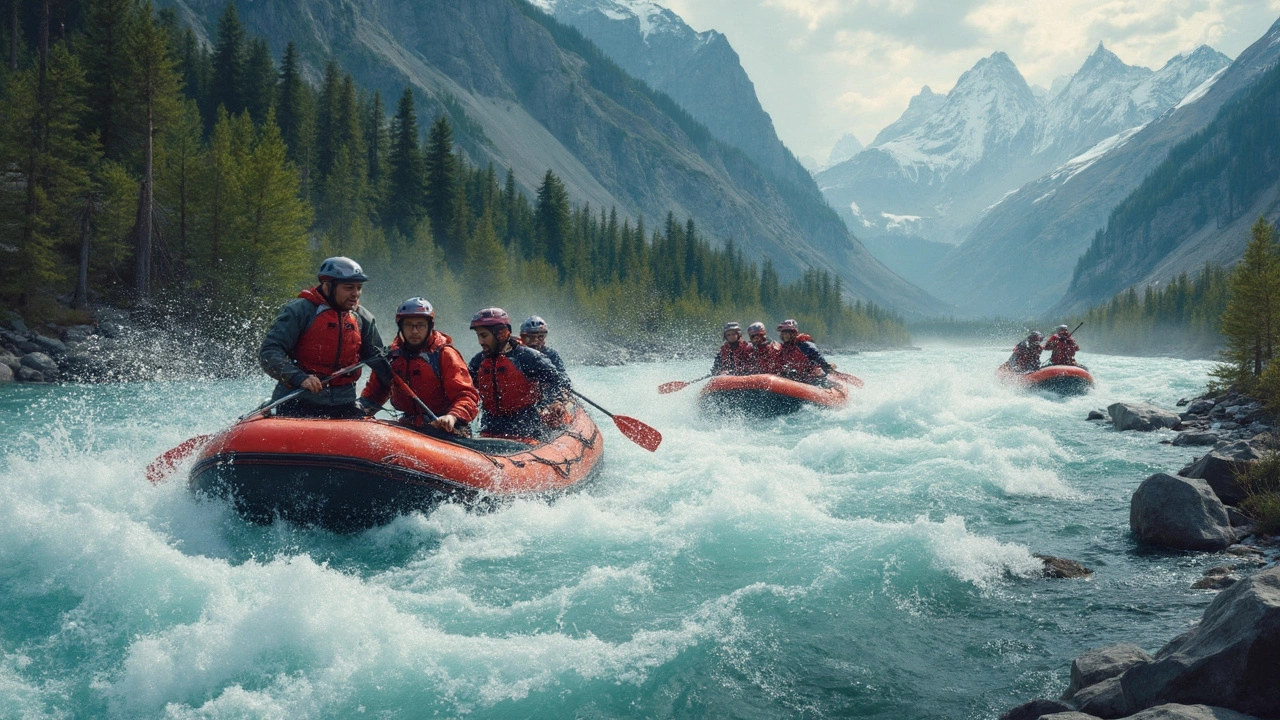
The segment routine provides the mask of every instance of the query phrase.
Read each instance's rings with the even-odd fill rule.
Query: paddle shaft
[[[610,412],[582,394],[575,390],[571,390],[572,394],[587,402],[589,404],[602,412],[610,418],[615,418],[614,414]]]
[[[402,378],[393,371],[392,372],[393,380],[397,387],[410,396],[422,412],[433,422],[439,421],[439,417],[425,404]]]
[[[304,388],[300,388],[283,397],[240,418],[240,420],[260,414],[264,415],[274,408],[299,396],[303,393],[309,391]],[[334,380],[358,369],[366,365],[368,361],[362,361],[345,368],[341,369],[326,378],[322,381],[322,387],[327,385]]]

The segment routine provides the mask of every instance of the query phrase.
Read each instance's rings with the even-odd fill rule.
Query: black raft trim
[[[356,472],[410,485],[422,486],[450,494],[475,494],[481,492],[478,488],[407,468],[358,458],[309,454],[260,453],[233,452],[217,454],[199,461],[193,468],[190,475],[193,485],[197,484],[197,479],[206,472],[226,466],[257,466],[304,467]]]

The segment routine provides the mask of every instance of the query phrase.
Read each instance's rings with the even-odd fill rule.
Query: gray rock
[[[1142,482],[1131,499],[1130,523],[1132,531],[1140,542],[1183,550],[1221,550],[1236,542],[1237,533],[1231,526],[1226,509],[1206,481],[1157,472]]]
[[[1263,551],[1250,545],[1237,544],[1229,547],[1224,551],[1228,554],[1243,557],[1260,556],[1264,555]]]
[[[1219,437],[1217,434],[1209,432],[1183,432],[1174,438],[1172,444],[1176,446],[1192,446],[1213,445],[1218,441]]]
[[[1033,554],[1033,556],[1043,561],[1044,565],[1043,575],[1047,578],[1062,579],[1073,579],[1091,576],[1094,572],[1078,561],[1058,557],[1039,554]]]
[[[1040,716],[1037,720],[1097,720],[1096,716],[1076,711],[1068,711],[1066,712],[1055,713]]]
[[[14,372],[7,364],[0,364],[0,385],[14,381]]]
[[[1237,473],[1243,471],[1253,462],[1261,458],[1262,454],[1259,448],[1251,442],[1241,440],[1213,450],[1190,465],[1179,471],[1180,476],[1206,480],[1223,503],[1237,506],[1246,496],[1236,477]]]
[[[1254,520],[1236,507],[1227,505],[1228,518],[1233,528],[1240,530],[1251,527],[1254,523]]]
[[[1227,421],[1225,422],[1219,423],[1218,428],[1225,430],[1232,430],[1237,429],[1241,426],[1239,423],[1232,421]]]
[[[84,342],[96,333],[94,329],[91,325],[78,325],[67,328],[63,333],[62,340],[66,343],[77,343]]]
[[[1086,419],[1091,421],[1094,420],[1102,420],[1106,419],[1106,415],[1102,412],[1098,410],[1090,410],[1086,418]]]
[[[1267,423],[1272,423],[1275,419],[1275,415],[1269,411],[1263,408],[1259,408],[1237,415],[1236,420],[1241,424],[1246,426],[1256,422]]]
[[[1146,709],[1124,720],[1259,720],[1253,716],[1245,715],[1229,709],[1202,705],[1186,705],[1171,703]]]
[[[99,324],[98,329],[98,333],[103,336],[109,338],[116,338],[123,332],[123,328],[119,323],[112,321],[106,321]]]
[[[19,369],[15,375],[18,382],[39,383],[46,381],[44,377],[40,372],[28,367],[24,366]]]
[[[1045,699],[1035,699],[1010,710],[1000,716],[999,720],[1036,720],[1045,715],[1070,711],[1070,707],[1061,702]]]
[[[11,310],[5,313],[4,326],[20,334],[25,334],[29,332],[29,329],[21,315],[15,311]]]
[[[1280,683],[1276,682],[1276,673],[1280,663],[1280,567],[1260,572],[1220,593],[1207,608],[1197,627],[1173,640],[1158,652],[1153,662],[1132,668],[1121,677],[1122,688],[1132,708],[1149,708],[1166,703],[1204,704],[1265,717],[1275,717],[1280,706]]]
[[[32,352],[23,356],[20,361],[22,365],[30,368],[39,372],[46,377],[56,376],[59,369],[57,363],[52,360],[49,356],[41,352]]]
[[[1128,430],[1150,431],[1162,428],[1174,428],[1181,420],[1177,414],[1146,403],[1114,403],[1108,407],[1108,412],[1116,429],[1121,431]]]
[[[1071,664],[1071,680],[1069,686],[1063,696],[1064,701],[1068,699],[1080,690],[1108,679],[1115,678],[1136,665],[1152,661],[1151,657],[1140,648],[1132,644],[1118,644],[1098,649],[1091,650],[1076,658]]]
[[[1192,402],[1186,407],[1186,412],[1197,415],[1207,414],[1214,408],[1215,404],[1212,400],[1203,399]]]
[[[0,365],[6,365],[15,373],[22,366],[19,357],[0,351]]]
[[[36,334],[33,340],[42,350],[53,355],[64,355],[68,353],[68,347],[62,342],[54,338],[42,335]]]
[[[1224,589],[1238,582],[1239,579],[1229,574],[1216,574],[1214,575],[1207,575],[1198,580],[1191,585],[1191,589],[1202,590],[1219,590]]]
[[[1124,695],[1119,677],[1112,677],[1079,690],[1071,699],[1071,703],[1080,711],[1089,715],[1105,719],[1118,718],[1127,715],[1129,706]]]

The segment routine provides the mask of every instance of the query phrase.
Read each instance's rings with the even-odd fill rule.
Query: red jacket
[[[809,335],[800,333],[792,343],[784,343],[780,346],[779,361],[779,373],[789,377],[801,379],[823,375],[825,371],[832,368],[817,349]]]
[[[753,373],[766,374],[778,374],[781,370],[781,345],[773,341],[769,341],[759,346],[752,346],[751,364]]]
[[[469,364],[469,369],[486,416],[510,416],[535,408],[545,407],[568,393],[569,387],[567,378],[559,372],[546,356],[512,338],[510,349],[494,357],[482,352],[474,356]]]
[[[473,385],[468,367],[448,336],[434,329],[418,353],[411,355],[404,349],[402,339],[398,336],[393,343],[388,356],[392,369],[428,407],[437,416],[451,414],[462,423],[470,422],[477,416],[479,396]],[[397,387],[386,388],[374,374],[364,389],[362,397],[378,405],[383,404],[390,397],[393,407],[401,411],[413,424],[423,424],[425,419],[419,407],[409,396]]]
[[[323,378],[341,369],[359,362],[362,339],[359,320],[353,312],[336,310],[330,307],[317,288],[309,288],[298,295],[316,306],[316,315],[293,349],[294,363],[305,372]],[[361,374],[357,371],[329,381],[332,386],[350,385],[357,381]]]
[[[1046,341],[1043,349],[1051,352],[1049,365],[1075,365],[1075,353],[1079,350],[1079,345],[1067,334],[1063,335],[1055,334]]]
[[[736,347],[727,342],[722,345],[713,363],[711,374],[721,374],[742,375],[751,373],[753,364],[752,359],[752,347],[748,342],[740,341]]]

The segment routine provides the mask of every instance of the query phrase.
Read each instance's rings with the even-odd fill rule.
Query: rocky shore
[[[1203,446],[1208,451],[1175,473],[1155,473],[1141,482],[1130,500],[1130,526],[1138,543],[1175,550],[1220,553],[1224,561],[1205,571],[1192,589],[1221,590],[1195,628],[1167,642],[1152,657],[1136,645],[1120,644],[1089,651],[1072,662],[1069,688],[1059,699],[1035,699],[1003,714],[1000,720],[1081,720],[1125,718],[1129,720],[1271,720],[1280,718],[1280,581],[1280,549],[1273,538],[1254,533],[1254,521],[1237,506],[1247,496],[1237,477],[1274,446],[1275,417],[1257,401],[1237,393],[1221,392],[1179,402],[1181,413],[1142,403],[1117,403],[1088,415],[1089,420],[1110,421],[1116,431],[1174,430],[1173,446]]]

